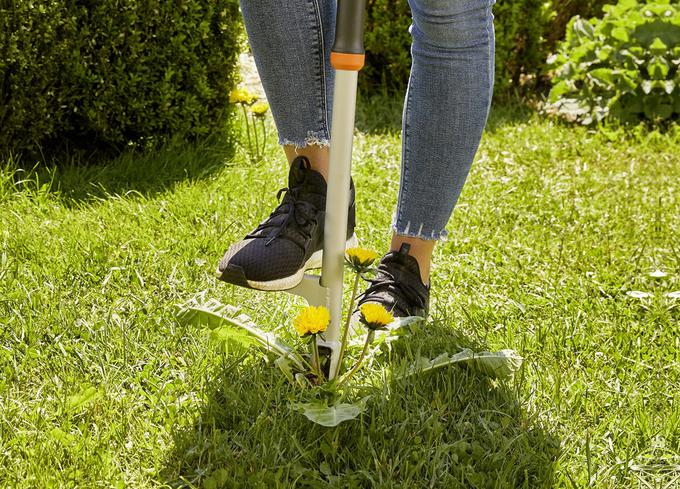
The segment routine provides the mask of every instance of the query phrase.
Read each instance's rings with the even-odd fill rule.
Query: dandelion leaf
[[[299,411],[312,422],[327,427],[334,427],[345,421],[351,420],[356,418],[365,411],[366,406],[367,396],[356,403],[343,403],[330,406],[323,402],[319,402],[301,403],[293,405],[293,408]]]
[[[503,379],[512,376],[520,367],[523,359],[513,350],[507,349],[494,352],[485,351],[479,352],[475,352],[469,349],[465,349],[455,354],[443,353],[433,359],[429,359],[420,357],[402,377],[403,378],[457,364],[464,364],[470,367],[494,378]]]
[[[179,307],[176,317],[181,323],[199,326],[205,326],[212,330],[226,326],[239,328],[247,333],[265,351],[288,358],[297,369],[304,370],[304,364],[300,355],[276,334],[262,330],[246,314],[239,314],[239,309],[230,305],[224,305],[214,299],[203,302],[193,300]]]

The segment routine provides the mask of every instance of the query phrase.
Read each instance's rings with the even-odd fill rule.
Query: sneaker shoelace
[[[427,309],[425,301],[418,289],[402,280],[398,280],[390,270],[388,265],[382,263],[377,267],[376,274],[376,278],[370,280],[371,284],[360,296],[361,300],[365,297],[375,292],[388,292],[393,296],[400,298],[404,298],[407,302],[407,306],[415,306],[421,309]]]
[[[251,233],[246,236],[246,238],[255,238],[268,237],[265,246],[269,245],[279,236],[289,239],[294,242],[304,250],[306,244],[311,238],[314,225],[318,222],[316,215],[318,211],[314,205],[306,201],[300,199],[300,190],[302,183],[291,188],[287,187],[281,188],[277,193],[277,200],[281,202],[277,207],[270,215],[268,219],[262,223]],[[292,233],[281,234],[287,229],[291,223],[295,223],[297,234],[302,239],[300,239]],[[274,231],[270,234],[261,234],[274,227]],[[285,192],[282,202],[281,196]],[[307,163],[304,167],[308,167]]]

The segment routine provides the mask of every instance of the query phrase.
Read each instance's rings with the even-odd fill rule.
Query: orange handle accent
[[[331,65],[338,70],[359,71],[364,66],[365,54],[337,53],[332,51],[330,57]]]

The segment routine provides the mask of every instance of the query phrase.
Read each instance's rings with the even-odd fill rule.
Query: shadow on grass
[[[494,102],[491,109],[485,131],[489,133],[493,133],[504,126],[509,125],[514,125],[528,122],[537,114],[536,110],[528,106],[519,99],[507,99],[501,102]]]
[[[398,133],[402,130],[402,115],[404,96],[399,94],[378,93],[380,94],[359,94],[358,98],[356,116],[356,126],[358,130],[369,134]],[[494,101],[486,128],[486,132],[492,132],[505,125],[527,122],[536,112],[518,98],[505,98],[498,101]]]
[[[356,127],[359,131],[371,134],[378,134],[400,132],[402,128],[402,114],[404,99],[404,94],[390,94],[385,92],[376,94],[359,93],[357,97],[356,120]]]
[[[243,363],[243,358],[225,358],[222,365],[214,369],[203,407],[194,424],[175,433],[175,446],[160,477],[171,487],[438,487],[452,488],[523,487],[531,488],[550,487],[560,443],[553,435],[536,425],[522,406],[510,385],[495,381],[468,369],[452,367],[405,380],[397,380],[387,372],[385,382],[377,382],[358,395],[373,394],[361,419],[345,422],[333,429],[314,425],[289,406],[303,397],[299,391],[285,383],[277,370],[257,361]],[[432,357],[445,351],[456,352],[462,347],[485,348],[470,343],[436,320],[398,342],[384,364],[393,366],[395,372],[417,355]]]
[[[15,180],[22,185],[43,186],[47,184],[51,192],[58,193],[66,205],[75,205],[85,202],[96,201],[114,196],[135,193],[148,197],[172,187],[181,181],[203,179],[222,168],[235,154],[235,144],[231,141],[218,141],[214,138],[195,143],[172,143],[158,149],[146,151],[127,151],[115,158],[96,164],[86,163],[78,157],[64,157],[49,164],[29,165],[28,161],[15,161],[10,163],[16,172]]]
[[[59,194],[66,205],[77,205],[84,202],[95,201],[133,192],[148,197],[172,187],[179,182],[186,180],[204,179],[220,169],[235,156],[235,141],[232,136],[230,140],[218,141],[214,138],[191,144],[172,143],[160,149],[144,152],[129,151],[113,159],[97,164],[85,164],[79,157],[63,158],[54,164],[32,166],[30,161],[20,161],[9,164],[17,168],[15,180],[41,186],[48,182],[51,191]],[[404,96],[382,93],[369,96],[360,95],[358,99],[356,126],[358,130],[371,134],[392,133],[401,131],[401,115]],[[502,125],[528,120],[532,115],[532,110],[518,102],[494,106],[486,130],[492,132]]]

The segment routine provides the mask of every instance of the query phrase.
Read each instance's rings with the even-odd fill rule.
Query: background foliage
[[[603,16],[603,7],[608,4],[614,4],[617,0],[552,0],[551,5],[552,12],[544,35],[546,48],[549,52],[554,50],[559,41],[563,40],[565,35],[567,26],[569,22],[574,16],[578,15],[586,19]]]
[[[0,152],[17,151],[41,151],[64,146],[107,148],[119,148],[132,141],[162,140],[171,135],[190,138],[225,128],[229,111],[228,93],[233,84],[237,55],[241,47],[241,26],[237,3],[232,0],[166,2],[155,0],[141,2],[136,0],[56,0],[18,1],[0,2]]]
[[[588,17],[601,14],[602,6],[613,0],[597,0],[590,2],[579,0],[499,0],[494,7],[496,39],[496,95],[502,95],[520,87],[520,82],[525,83],[540,80],[545,71],[547,56],[558,40],[563,38],[566,25],[571,17],[578,14]],[[388,90],[403,91],[407,84],[411,60],[409,51],[411,40],[408,30],[412,18],[407,0],[396,2],[389,0],[368,0],[366,35],[367,64],[361,76],[362,89],[370,92],[384,88]]]
[[[606,14],[602,20],[586,21],[576,16],[570,23],[567,37],[554,61],[557,68],[550,100],[553,110],[569,119],[589,124],[611,117],[628,122],[647,120],[657,123],[670,120],[680,114],[680,9],[662,0],[654,3],[640,4],[634,0],[622,0],[615,6],[606,6]]]

